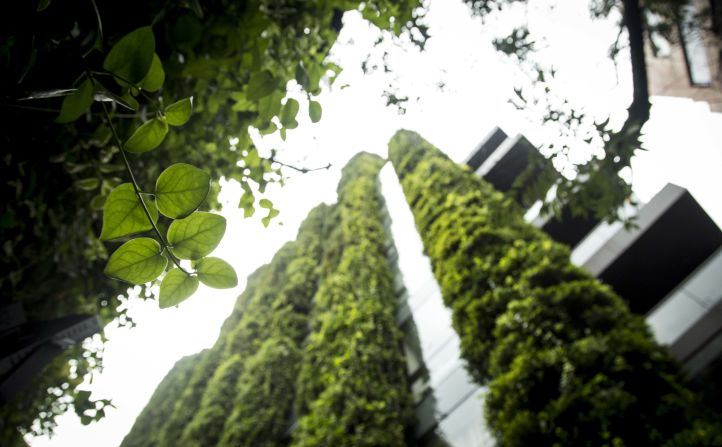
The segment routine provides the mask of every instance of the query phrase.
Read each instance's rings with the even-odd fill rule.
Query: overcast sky
[[[460,162],[496,124],[509,134],[523,133],[538,145],[545,136],[545,129],[516,112],[507,102],[515,85],[523,79],[514,65],[495,53],[489,42],[492,38],[478,20],[472,19],[461,1],[433,1],[427,19],[433,36],[423,53],[405,47],[388,47],[396,81],[411,98],[405,115],[399,115],[395,108],[387,108],[381,94],[390,77],[381,73],[364,76],[359,66],[372,47],[377,34],[355,14],[346,14],[344,29],[332,53],[344,70],[332,88],[325,90],[321,96],[323,119],[317,125],[302,117],[299,129],[290,131],[286,143],[274,135],[262,142],[262,147],[283,149],[284,159],[311,167],[332,162],[332,170],[291,177],[284,188],[269,187],[269,196],[282,214],[268,230],[262,227],[259,216],[244,220],[235,207],[240,193],[237,185],[228,185],[221,194],[230,204],[223,213],[228,219],[228,229],[220,247],[214,254],[232,262],[241,279],[269,260],[282,244],[294,238],[299,224],[311,208],[323,201],[333,203],[341,168],[352,155],[363,150],[386,156],[386,144],[397,128],[413,129]],[[159,382],[177,360],[213,344],[223,322],[246,283],[244,278],[236,289],[222,292],[201,287],[195,296],[174,309],[159,310],[156,301],[133,300],[129,312],[139,325],[133,329],[119,329],[110,324],[106,330],[105,371],[86,386],[96,398],[111,398],[118,409],[108,409],[105,420],[83,427],[72,411],[61,417],[55,438],[31,440],[33,446],[113,447],[120,443]],[[634,160],[633,177],[637,195],[646,202],[668,181],[687,187],[718,224],[722,224],[722,176],[718,175],[722,162],[722,115],[710,113],[707,105],[686,99],[653,97],[651,118],[644,130],[647,151]],[[560,2],[555,11],[540,11],[528,17],[533,31],[544,35],[544,57],[555,62],[565,93],[596,114],[622,116],[631,96],[628,64],[623,55],[617,70],[606,58],[608,46],[615,36],[614,24],[589,21],[586,2]],[[305,100],[299,95],[302,106],[300,115],[306,116]]]

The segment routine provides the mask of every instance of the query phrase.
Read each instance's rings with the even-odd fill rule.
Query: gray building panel
[[[479,145],[477,145],[463,163],[467,165],[473,170],[478,169],[484,162],[496,149],[502,142],[508,138],[507,134],[498,127],[495,127],[482,141]]]

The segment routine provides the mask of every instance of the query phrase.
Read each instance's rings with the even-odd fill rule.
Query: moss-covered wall
[[[301,226],[296,241],[286,244],[268,264],[253,274],[213,348],[178,362],[159,386],[122,445],[126,447],[147,446],[280,446],[292,444],[296,446],[405,446],[412,423],[410,409],[411,401],[401,349],[401,336],[394,320],[396,300],[384,248],[387,236],[381,223],[377,177],[383,162],[379,157],[363,154],[356,156],[344,170],[337,205],[316,207]]]
[[[406,369],[401,347],[402,335],[395,322],[396,298],[394,293],[390,266],[385,250],[387,235],[382,223],[381,202],[377,178],[384,161],[377,157],[362,154],[355,157],[344,170],[338,193],[337,213],[332,236],[328,242],[329,250],[325,265],[329,268],[329,273],[322,282],[316,296],[312,316],[312,331],[305,349],[299,382],[297,409],[300,419],[293,437],[293,446],[406,446],[412,423],[411,397],[406,380]]]
[[[606,286],[569,262],[569,248],[557,243],[523,220],[521,209],[511,200],[468,170],[457,165],[414,132],[400,131],[391,139],[389,152],[441,288],[445,304],[452,309],[453,325],[461,337],[463,358],[476,381],[489,386],[485,412],[488,424],[501,446],[544,445],[595,446],[722,445],[720,430],[696,404],[697,398],[687,389],[678,366],[663,349],[655,344],[643,320],[630,312],[625,302]]]

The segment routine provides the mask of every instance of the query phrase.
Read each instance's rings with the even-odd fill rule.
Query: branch
[[[629,38],[633,80],[633,100],[628,109],[629,115],[627,122],[632,122],[641,128],[644,123],[649,119],[650,106],[649,99],[648,83],[644,47],[644,28],[641,8],[638,0],[622,0],[624,7],[623,20],[628,32]]]
[[[146,216],[158,238],[163,248],[168,254],[174,264],[188,276],[192,275],[182,267],[179,261],[173,253],[169,245],[158,228],[149,211],[145,202],[142,197],[142,192],[135,178],[124,148],[121,140],[113,124],[106,105],[101,100],[101,103],[106,120],[122,156],[125,166],[134,189],[135,194]],[[88,73],[89,78],[95,88],[95,82],[90,74]]]
[[[270,163],[277,163],[283,166],[297,171],[304,174],[310,172],[322,170],[328,170],[332,166],[331,162],[324,166],[313,168],[299,167],[279,161],[273,157],[269,158]]]

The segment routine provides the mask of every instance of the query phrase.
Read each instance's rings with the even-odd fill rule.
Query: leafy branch
[[[142,196],[142,192],[135,177],[122,142],[113,123],[106,104],[101,103],[106,121],[112,133],[120,152],[127,172],[132,184],[137,199],[148,221],[151,225],[163,249],[169,256],[173,263],[182,271],[188,275],[192,274],[182,267],[178,258],[173,253],[167,242],[158,228],[156,222],[153,218],[145,201]],[[91,82],[94,82],[91,76]]]
[[[198,210],[210,191],[210,175],[199,168],[183,163],[172,164],[159,175],[154,192],[143,191],[129,162],[128,153],[144,153],[152,151],[161,145],[169,131],[169,126],[181,126],[188,122],[192,113],[192,98],[182,99],[164,108],[148,93],[161,89],[165,78],[162,65],[155,51],[155,41],[151,27],[143,27],[131,32],[119,40],[105,57],[102,71],[86,68],[77,89],[65,97],[56,122],[71,122],[88,112],[94,101],[96,92],[102,92],[111,99],[135,110],[139,108],[136,96],[140,95],[153,105],[156,116],[137,127],[125,141],[120,136],[107,105],[101,101],[104,119],[117,146],[130,182],[121,184],[112,189],[103,206],[103,223],[100,238],[103,242],[131,237],[110,256],[104,271],[108,276],[134,284],[143,284],[158,279],[167,270],[169,258],[173,266],[163,277],[160,284],[159,302],[161,307],[174,306],[191,296],[197,289],[200,282],[214,288],[229,288],[237,286],[237,275],[228,263],[220,259],[207,257],[217,246],[225,233],[226,221],[222,216]],[[112,94],[95,76],[105,75],[113,78],[122,89],[121,95]],[[161,214],[171,220],[167,233],[163,235],[157,223]],[[182,259],[191,260],[196,268],[190,272],[181,265]],[[132,236],[152,230],[156,238]]]

